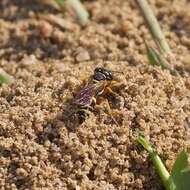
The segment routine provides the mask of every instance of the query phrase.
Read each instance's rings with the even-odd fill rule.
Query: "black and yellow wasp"
[[[91,110],[93,105],[96,103],[96,99],[100,96],[102,96],[107,93],[110,93],[116,95],[116,93],[112,91],[111,86],[116,82],[113,78],[113,71],[111,71],[101,67],[99,67],[94,70],[94,73],[89,81],[86,86],[84,86],[72,101],[71,104],[72,105],[76,108],[76,113],[78,113],[80,117],[81,120],[84,120],[89,110]]]

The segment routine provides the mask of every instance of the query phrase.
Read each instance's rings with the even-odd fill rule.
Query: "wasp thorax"
[[[106,69],[102,68],[96,68],[94,71],[94,75],[93,76],[94,80],[100,81],[103,80],[113,80],[112,72]]]

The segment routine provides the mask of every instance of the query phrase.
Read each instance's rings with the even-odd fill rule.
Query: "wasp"
[[[100,67],[96,68],[95,67],[94,73],[89,81],[86,86],[83,87],[73,100],[71,104],[76,108],[76,112],[79,114],[81,122],[82,121],[84,121],[88,112],[92,109],[92,105],[95,105],[96,103],[97,98],[100,96],[102,96],[108,92],[114,95],[118,95],[116,93],[112,91],[111,86],[116,82],[113,78],[113,72],[117,72],[118,71],[113,71]]]

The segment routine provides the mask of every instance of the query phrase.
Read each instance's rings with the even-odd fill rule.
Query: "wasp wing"
[[[97,84],[99,83],[91,83],[89,84],[83,88],[81,90],[77,96],[76,96],[72,102],[72,104],[77,106],[84,107],[90,105],[93,97],[97,95],[99,91],[103,88],[101,83]]]

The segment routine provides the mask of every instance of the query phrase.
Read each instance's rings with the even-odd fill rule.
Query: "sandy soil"
[[[159,190],[163,189],[158,177],[146,153],[136,142],[136,132],[141,130],[156,148],[159,154],[170,171],[177,153],[185,146],[189,154],[190,152],[189,132],[190,120],[190,39],[189,14],[190,4],[187,0],[180,1],[152,0],[151,3],[172,49],[174,54],[170,62],[179,72],[181,76],[173,76],[166,70],[162,70],[158,67],[153,67],[148,64],[144,42],[145,38],[151,45],[153,43],[142,18],[134,1],[112,0],[85,1],[84,3],[91,15],[91,20],[87,26],[81,27],[76,20],[68,12],[62,15],[60,11],[50,5],[30,0],[1,0],[0,5],[0,67],[15,77],[15,83],[11,86],[1,85],[0,90],[0,190],[59,190],[73,189],[118,190],[128,189],[133,190]],[[97,66],[101,66],[114,70],[123,71],[123,74],[114,74],[119,83],[114,87],[114,91],[118,93],[118,97],[107,97],[112,113],[120,126],[115,124],[110,116],[106,100],[96,104],[89,117],[81,124],[68,118],[69,102],[83,86],[85,81],[90,77]]]

